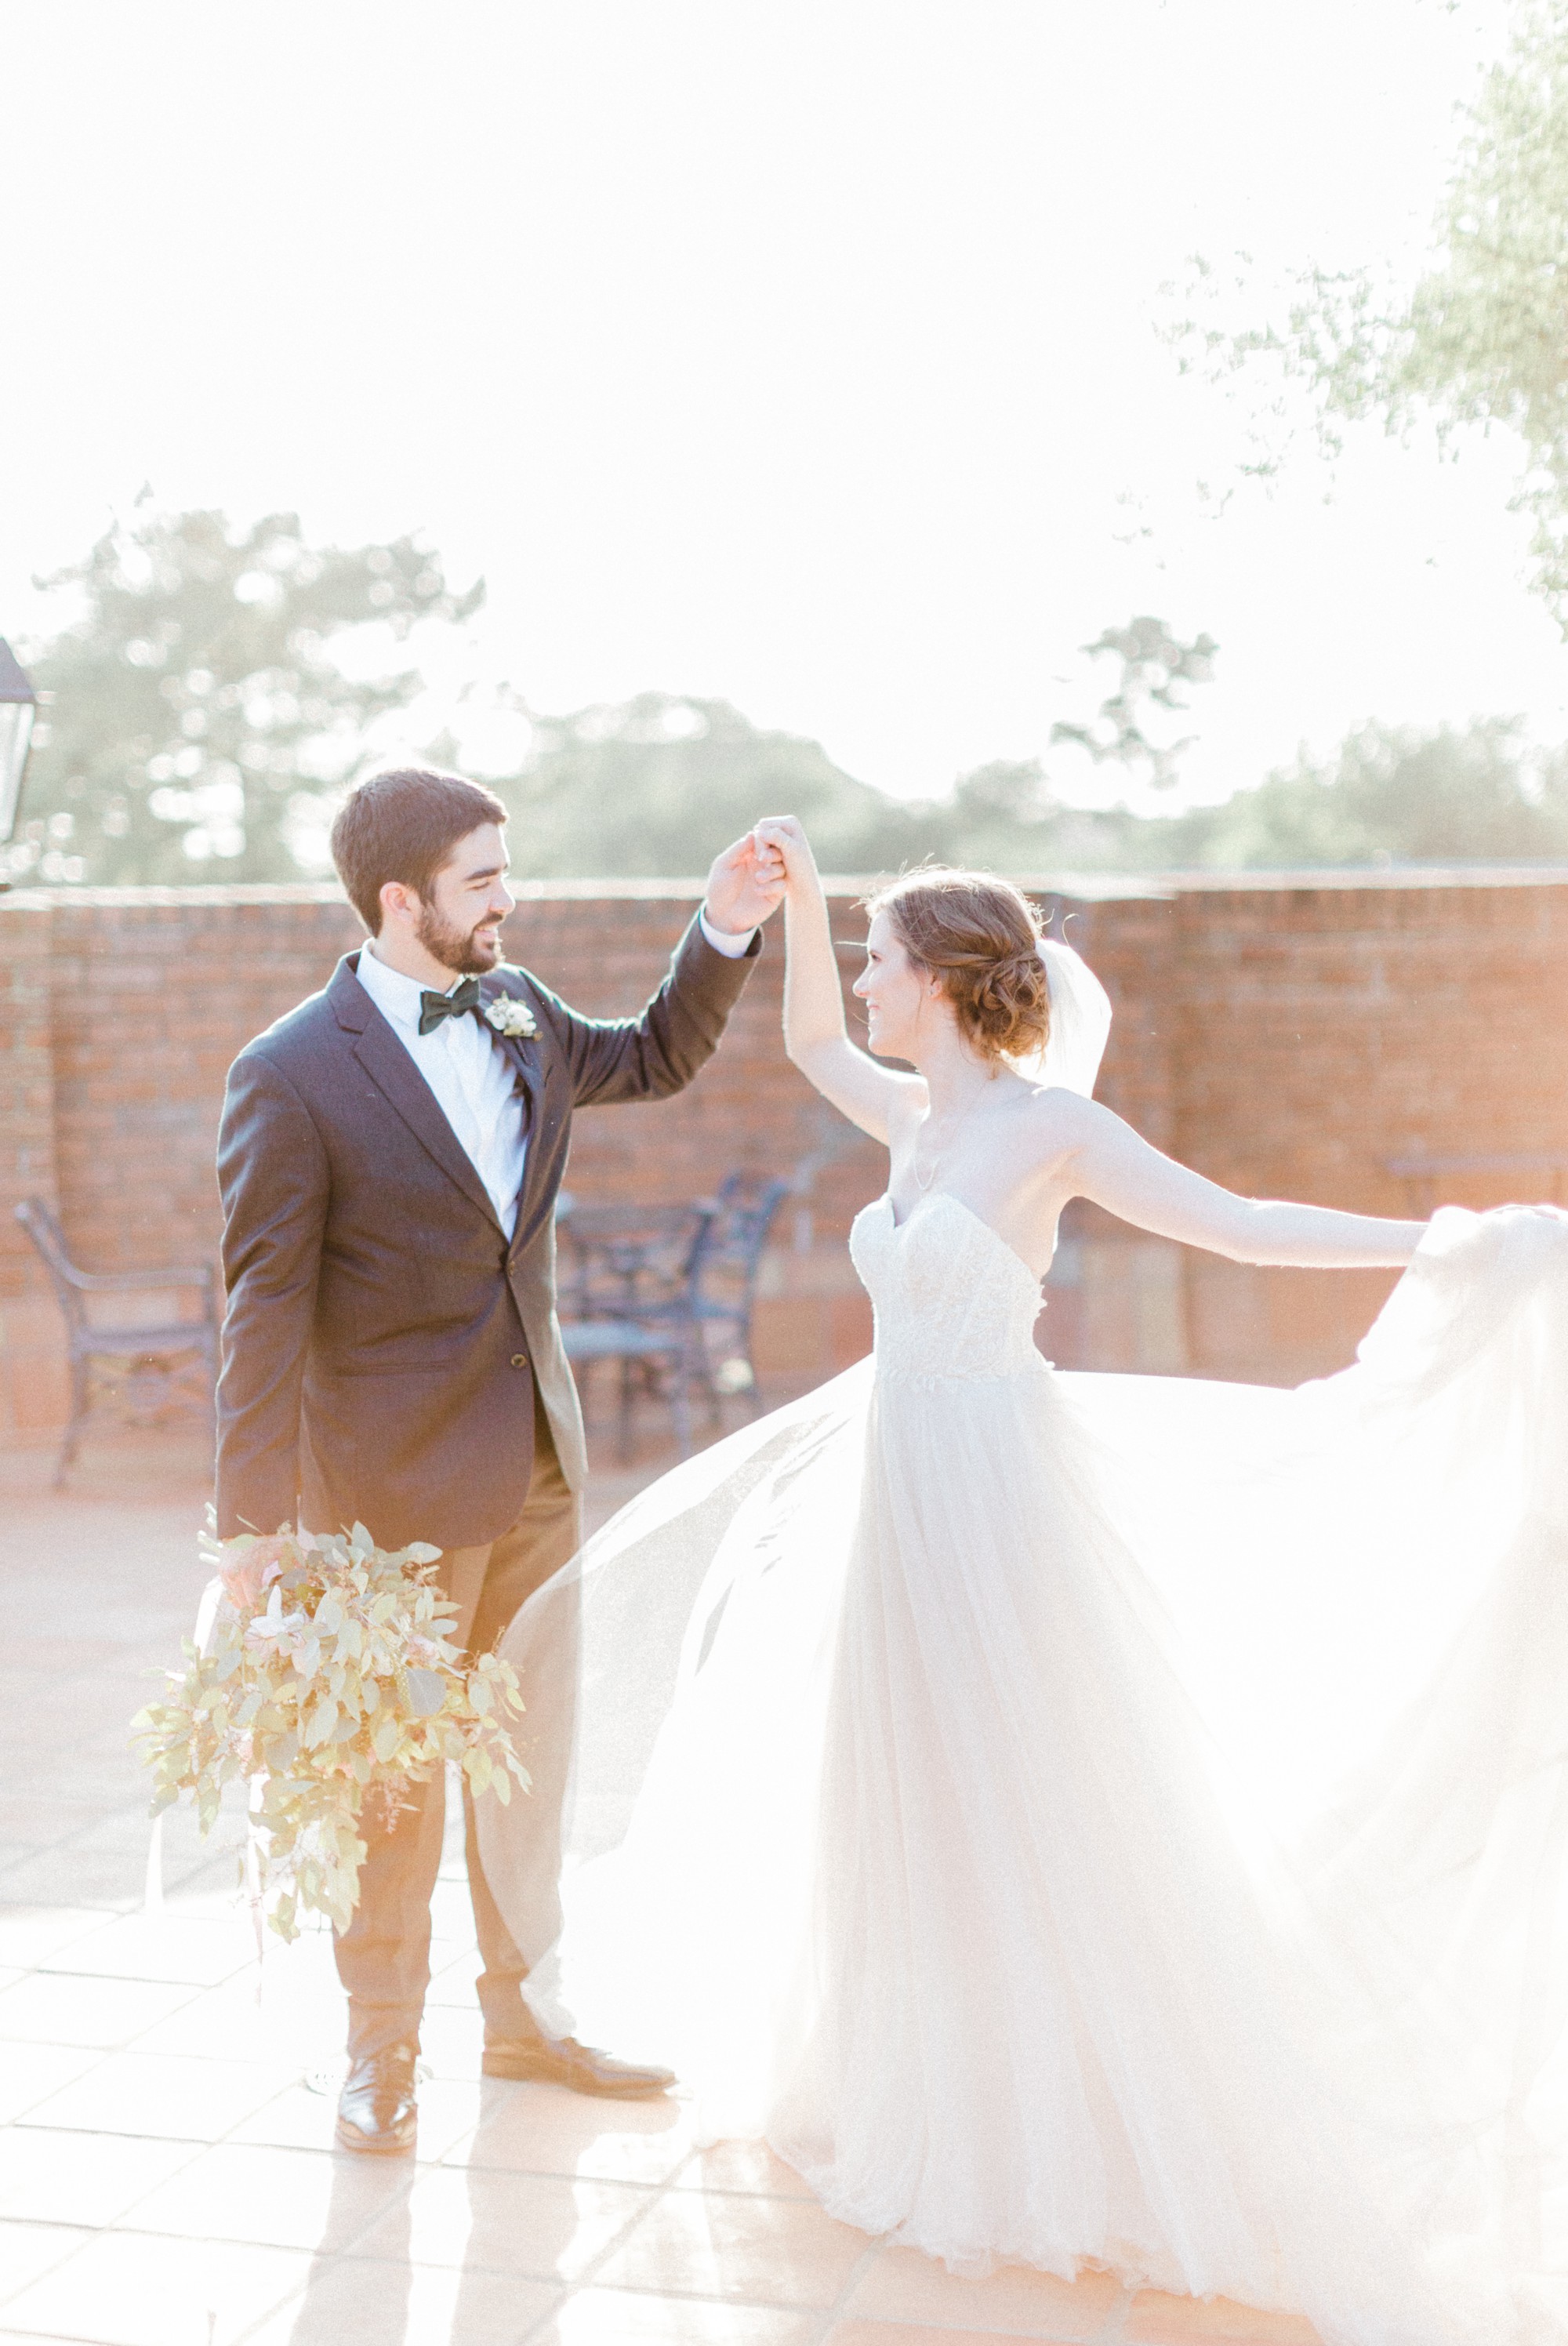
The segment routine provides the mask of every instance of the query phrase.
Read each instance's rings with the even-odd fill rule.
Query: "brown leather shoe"
[[[665,2093],[677,2082],[672,2071],[626,2064],[569,2037],[555,2040],[540,2035],[521,2038],[493,2040],[485,2045],[482,2061],[483,2074],[491,2077],[557,2083],[585,2095],[609,2098],[653,2098]]]
[[[416,2051],[410,2045],[400,2043],[351,2063],[339,2099],[336,2130],[337,2142],[348,2149],[383,2155],[402,2155],[413,2152],[417,2134]]]

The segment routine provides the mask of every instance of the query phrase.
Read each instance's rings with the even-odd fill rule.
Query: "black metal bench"
[[[178,1266],[113,1272],[86,1272],[70,1259],[59,1223],[40,1199],[27,1199],[14,1209],[45,1266],[66,1321],[71,1386],[70,1416],[54,1481],[58,1488],[76,1458],[82,1427],[91,1411],[94,1365],[99,1365],[122,1385],[133,1419],[145,1421],[178,1397],[182,1381],[195,1366],[203,1372],[196,1397],[210,1420],[219,1362],[219,1321],[216,1278],[211,1266]],[[125,1324],[111,1324],[93,1316],[89,1299],[109,1295],[162,1297],[179,1289],[194,1290],[199,1300],[199,1316],[178,1320],[131,1317]]]

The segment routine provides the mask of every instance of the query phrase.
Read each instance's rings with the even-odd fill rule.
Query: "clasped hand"
[[[804,841],[795,817],[768,817],[714,861],[708,880],[705,901],[706,914],[715,927],[734,935],[758,927],[772,915],[786,893],[789,874],[784,841],[791,833]]]

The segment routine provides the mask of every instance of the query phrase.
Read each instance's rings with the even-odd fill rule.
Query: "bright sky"
[[[1369,431],[1353,440],[1331,504],[1314,456],[1207,519],[1195,484],[1228,479],[1244,445],[1240,410],[1176,373],[1152,325],[1187,252],[1251,250],[1265,279],[1305,260],[1416,264],[1452,138],[1452,108],[1501,37],[1495,0],[273,0],[269,7],[0,0],[6,260],[0,359],[0,634],[38,623],[28,576],[74,557],[148,479],[161,505],[299,510],[318,539],[427,533],[460,584],[484,570],[490,607],[441,688],[502,676],[551,712],[653,688],[728,698],[757,721],[816,735],[850,770],[896,791],[932,791],[984,760],[1044,752],[1052,719],[1091,707],[1075,648],[1139,610],[1219,638],[1218,678],[1196,699],[1187,793],[1217,797],[1369,715],[1412,722],[1520,710],[1543,737],[1568,733],[1568,658],[1525,585],[1525,526],[1505,510],[1513,452],[1499,438],[1447,466]]]

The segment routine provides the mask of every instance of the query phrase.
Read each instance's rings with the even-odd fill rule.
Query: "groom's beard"
[[[422,903],[416,929],[417,941],[442,964],[459,975],[481,975],[494,968],[502,956],[498,936],[482,942],[477,929],[464,933],[443,918],[433,905]]]

